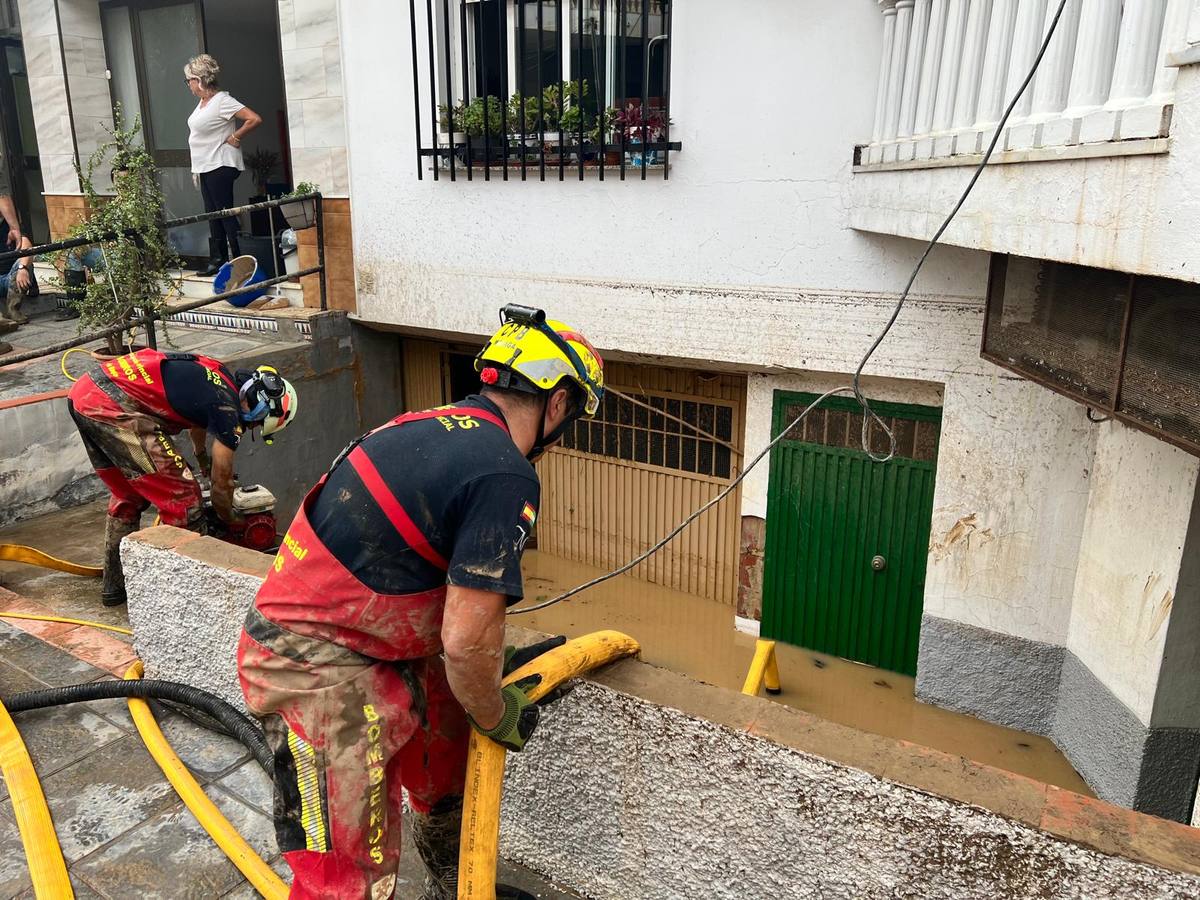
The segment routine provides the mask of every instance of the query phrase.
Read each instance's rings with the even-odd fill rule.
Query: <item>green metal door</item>
[[[772,450],[768,499],[762,635],[908,675],[915,674],[931,517],[941,410],[934,408],[871,401],[872,407],[897,435],[896,458],[886,463],[874,463],[861,448],[862,414],[854,399],[835,397],[828,400]],[[776,391],[773,412],[773,435],[790,422],[817,396]],[[868,438],[875,455],[886,455],[888,440],[882,429],[873,424]]]

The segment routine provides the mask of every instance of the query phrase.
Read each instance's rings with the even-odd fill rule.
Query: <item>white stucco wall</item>
[[[411,74],[406,54],[380,78],[380,60],[394,60],[409,31],[406,5],[383,0],[363,0],[341,10],[361,317],[371,320],[474,336],[491,332],[499,305],[511,301],[542,304],[589,335],[598,346],[668,358],[831,371],[851,370],[881,324],[919,249],[911,242],[859,234],[847,227],[852,137],[871,125],[879,38],[875,5],[831,0],[802,4],[765,0],[732,15],[727,4],[702,0],[680,5],[673,14],[671,134],[684,145],[672,158],[671,177],[599,182],[594,176],[549,182],[439,180],[416,180]],[[916,297],[870,372],[933,381],[950,369],[977,367],[978,322],[987,258],[951,249],[934,254],[916,288]]]
[[[1163,442],[1114,422],[1100,426],[1091,479],[1091,490],[1081,542],[1067,646],[1144,724],[1150,724],[1171,611],[1200,468],[1200,460]]]
[[[1019,637],[1060,645],[1066,640],[1074,585],[1076,560],[1085,516],[1097,426],[1087,421],[1083,406],[992,367],[990,377],[953,377],[947,384],[936,482],[924,613]]]
[[[1193,188],[1200,163],[1200,66],[1181,68],[1176,84],[1169,153],[999,165],[984,172],[971,198],[944,237],[947,242],[962,246],[1195,281],[1200,280],[1200,245],[1190,237],[1200,228],[1200,193]],[[850,219],[854,227],[873,232],[929,238],[961,192],[970,170],[958,167],[855,174],[850,193]],[[869,128],[858,133],[859,143],[869,137]],[[1114,151],[1126,149],[1119,143],[1111,146]]]

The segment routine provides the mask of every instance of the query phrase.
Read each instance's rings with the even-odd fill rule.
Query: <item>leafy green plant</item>
[[[280,154],[263,148],[245,155],[244,160],[246,167],[251,172],[259,193],[266,194],[269,179],[280,163]]]
[[[293,191],[283,196],[286,198],[301,196],[308,194],[319,193],[320,189],[319,185],[306,181],[302,181],[294,187]]]
[[[463,131],[463,119],[465,111],[465,104],[459,103],[452,108],[444,104],[438,106],[439,118],[439,127],[443,133],[459,133]]]
[[[460,130],[464,130],[472,138],[484,136],[485,132],[495,137],[503,134],[503,123],[504,117],[501,101],[498,97],[490,95],[485,98],[475,97],[467,105],[461,116],[462,125]]]
[[[86,169],[76,166],[85,198],[87,217],[72,228],[69,236],[94,241],[103,253],[103,272],[94,272],[76,306],[80,314],[79,330],[127,324],[138,310],[142,314],[161,311],[169,294],[180,289],[181,278],[170,271],[181,268],[180,260],[167,241],[164,199],[154,161],[141,143],[141,126],[139,117],[126,129],[119,103],[114,109],[114,127],[106,130],[110,138],[88,158]],[[102,194],[95,186],[96,173],[107,168],[112,174],[113,194]],[[106,337],[109,353],[117,354],[123,351],[122,333],[132,337],[132,329]],[[68,257],[82,253],[82,248],[57,252],[53,257],[60,271],[68,266]],[[62,278],[55,285],[66,288]]]
[[[508,103],[508,128],[510,133],[517,134],[534,134],[538,133],[539,105],[537,96],[527,95],[523,97],[518,93],[514,93]]]

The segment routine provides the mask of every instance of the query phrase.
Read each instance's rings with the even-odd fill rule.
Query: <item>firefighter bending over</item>
[[[539,484],[533,461],[579,418],[596,414],[603,391],[602,359],[581,335],[537,310],[511,306],[504,309],[504,324],[476,358],[482,392],[451,406],[402,415],[348,446],[305,499],[248,616],[239,647],[239,675],[249,708],[262,717],[276,759],[276,830],[280,849],[294,872],[292,898],[387,898],[393,895],[401,846],[401,787],[409,792],[415,845],[428,870],[423,896],[429,900],[455,898],[466,755],[471,726],[513,750],[521,750],[537,722],[538,710],[518,685],[501,688],[502,675],[563,639],[505,656],[504,609],[522,597],[521,555],[538,515]]]
[[[271,366],[232,373],[219,361],[205,356],[145,349],[99,363],[79,378],[67,395],[68,408],[82,438],[93,468],[111,493],[106,522],[102,602],[109,607],[127,602],[119,552],[120,540],[138,529],[141,515],[151,504],[158,509],[163,524],[203,531],[205,523],[201,489],[189,465],[171,438],[188,429],[203,476],[211,478],[213,511],[225,522],[233,521],[234,454],[244,429],[259,427],[267,440],[294,420],[299,402],[294,388]],[[212,456],[207,453],[207,436],[213,436]]]

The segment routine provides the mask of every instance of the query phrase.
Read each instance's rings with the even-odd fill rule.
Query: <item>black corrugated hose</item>
[[[273,754],[257,724],[226,701],[211,693],[188,685],[169,681],[136,679],[138,680],[109,680],[20,693],[2,699],[4,706],[13,714],[29,710],[46,708],[80,702],[122,698],[154,699],[177,702],[199,710],[216,720],[231,735],[247,747],[270,777],[274,773]]]

